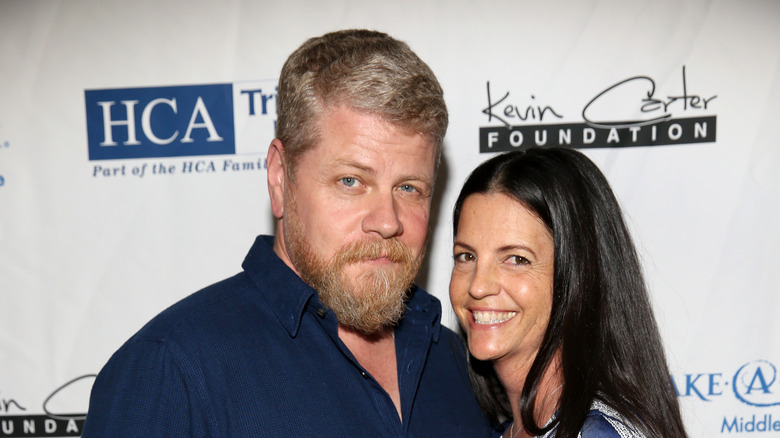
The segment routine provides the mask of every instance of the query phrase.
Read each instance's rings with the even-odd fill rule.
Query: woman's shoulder
[[[580,433],[580,438],[644,438],[645,435],[640,432],[628,422],[616,411],[609,406],[599,401],[594,401]]]

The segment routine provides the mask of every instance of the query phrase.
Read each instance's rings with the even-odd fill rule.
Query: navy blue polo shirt
[[[82,437],[489,437],[490,429],[471,392],[464,356],[464,344],[454,332],[440,325],[441,303],[419,287],[413,293],[406,313],[395,334],[402,413],[402,422],[389,395],[359,363],[338,337],[336,316],[322,306],[316,293],[274,254],[272,236],[259,236],[242,265],[245,271],[193,294],[158,315],[129,340],[112,357],[96,378]]]

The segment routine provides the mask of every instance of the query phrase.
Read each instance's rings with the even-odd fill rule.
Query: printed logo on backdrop
[[[75,378],[57,388],[48,395],[42,403],[33,405],[40,406],[41,411],[34,414],[30,412],[33,408],[24,400],[10,396],[0,390],[0,437],[60,437],[81,436],[86,416],[89,398],[89,393],[95,378],[94,373]]]
[[[85,90],[85,99],[89,161],[93,177],[111,177],[211,173],[240,172],[264,170],[267,146],[274,137],[276,120],[276,81],[251,81],[238,83],[113,89]]]
[[[725,398],[735,400],[753,409],[749,415],[727,415],[718,420],[717,428],[721,434],[768,432],[780,432],[780,415],[777,410],[780,405],[780,387],[776,364],[766,360],[755,360],[742,365],[732,372],[705,372],[673,375],[672,379],[678,396],[682,398],[689,398],[695,401],[710,403]]]
[[[540,103],[534,95],[518,104],[516,95],[504,88],[499,88],[487,81],[486,105],[481,111],[494,126],[480,127],[480,153],[502,152],[539,146],[544,147],[560,146],[578,148],[602,148],[669,145],[716,142],[716,116],[711,114],[713,102],[718,96],[710,93],[698,94],[687,79],[685,65],[681,71],[681,81],[675,90],[660,90],[651,76],[636,76],[621,80],[595,92],[590,100],[583,102],[573,110],[568,107],[574,102]],[[575,113],[582,121],[567,122]]]

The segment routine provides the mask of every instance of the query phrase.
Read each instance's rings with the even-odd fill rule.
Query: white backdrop
[[[780,436],[780,389],[775,366],[780,363],[777,280],[780,249],[780,143],[780,3],[773,1],[419,1],[117,1],[0,1],[0,436],[78,436],[92,379],[115,349],[159,311],[196,290],[237,272],[255,235],[273,232],[263,164],[275,114],[248,116],[249,90],[262,89],[272,99],[274,81],[286,56],[308,37],[351,26],[382,30],[407,42],[433,68],[443,85],[451,119],[433,221],[432,244],[420,283],[443,301],[445,325],[456,326],[447,295],[451,257],[451,207],[467,172],[493,153],[480,153],[481,127],[526,146],[546,136],[548,146],[559,141],[557,124],[568,124],[574,139],[607,175],[623,206],[641,254],[691,437],[738,435]],[[88,126],[102,128],[100,119],[88,115],[87,90],[126,97],[174,86],[190,97],[196,85],[232,86],[236,152],[185,157],[179,131],[173,156],[90,160]],[[602,125],[649,119],[653,115],[671,118],[666,124],[597,129],[595,142],[587,144],[585,119]],[[174,131],[157,124],[145,132],[139,115],[136,130],[166,138]],[[186,125],[193,110],[181,96],[178,109]],[[171,111],[170,102],[158,105],[155,115]],[[513,137],[501,129],[503,120],[515,127]],[[202,113],[194,131],[207,132]],[[166,146],[150,144],[160,155]],[[133,147],[120,144],[109,153]]]

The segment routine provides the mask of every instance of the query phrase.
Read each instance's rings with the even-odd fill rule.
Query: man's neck
[[[400,399],[400,393],[398,381],[396,353],[393,328],[385,329],[374,335],[366,335],[343,327],[339,324],[338,331],[339,337],[349,349],[364,369],[368,371],[389,395],[393,402],[400,418],[402,417]]]

